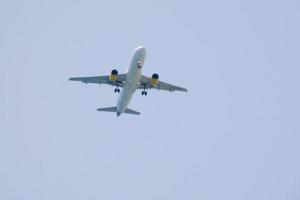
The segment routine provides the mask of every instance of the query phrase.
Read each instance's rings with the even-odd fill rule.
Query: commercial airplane
[[[129,67],[127,73],[119,74],[117,70],[113,69],[109,75],[102,76],[82,77],[73,77],[68,80],[75,81],[80,81],[85,83],[107,84],[116,87],[114,91],[116,93],[120,93],[120,88],[124,88],[119,96],[116,107],[112,107],[100,108],[96,111],[116,112],[116,115],[119,116],[123,113],[131,114],[140,115],[140,113],[131,109],[127,108],[131,100],[134,93],[138,88],[142,90],[141,94],[147,96],[147,90],[152,88],[160,90],[171,91],[169,92],[178,91],[182,91],[187,92],[187,89],[166,83],[159,80],[159,74],[155,73],[150,77],[145,76],[141,73],[144,63],[146,55],[146,50],[143,46],[139,46],[134,50]]]

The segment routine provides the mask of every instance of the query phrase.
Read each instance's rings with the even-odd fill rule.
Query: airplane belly
[[[132,68],[127,74],[127,83],[132,84],[138,84],[140,80],[141,76],[141,69],[135,68],[137,67],[132,67]]]
[[[123,113],[125,109],[126,109],[130,102],[134,93],[138,87],[140,81],[141,75],[141,65],[143,65],[145,58],[145,50],[144,48],[140,49],[139,47],[134,53],[131,60],[127,74],[126,81],[126,83],[119,97],[117,105],[117,112],[119,113]]]
[[[125,109],[126,109],[129,104],[136,89],[135,87],[135,89],[129,85],[126,84],[122,91],[118,100],[117,107],[117,111],[121,113],[123,113]]]

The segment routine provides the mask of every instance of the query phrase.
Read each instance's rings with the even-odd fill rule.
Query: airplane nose
[[[140,50],[141,51],[142,51],[144,55],[146,52],[146,48],[145,47],[141,47]]]
[[[145,49],[145,47],[143,46],[139,46],[135,49]]]
[[[146,48],[143,46],[139,46],[134,50],[137,51],[145,53],[146,52]]]

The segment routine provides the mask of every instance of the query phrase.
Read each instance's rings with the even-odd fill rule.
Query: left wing
[[[180,91],[187,92],[187,89],[177,86],[164,82],[163,82],[159,80],[157,84],[154,87],[151,83],[151,78],[147,77],[143,75],[141,77],[140,84],[138,88],[141,89],[149,89],[154,88],[160,90],[164,90],[172,92],[175,91]]]
[[[126,79],[126,74],[119,74],[117,80],[114,81],[110,80],[109,75],[103,76],[99,76],[81,77],[75,77],[69,78],[69,80],[74,81],[80,81],[84,83],[91,83],[102,84],[106,84],[121,87],[123,87],[125,83]]]

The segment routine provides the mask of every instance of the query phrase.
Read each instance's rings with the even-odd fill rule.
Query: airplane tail
[[[117,112],[117,107],[108,107],[104,108],[98,108],[97,111],[112,112]],[[126,108],[124,112],[125,113],[129,114],[140,115],[140,113],[131,109],[127,108]]]

